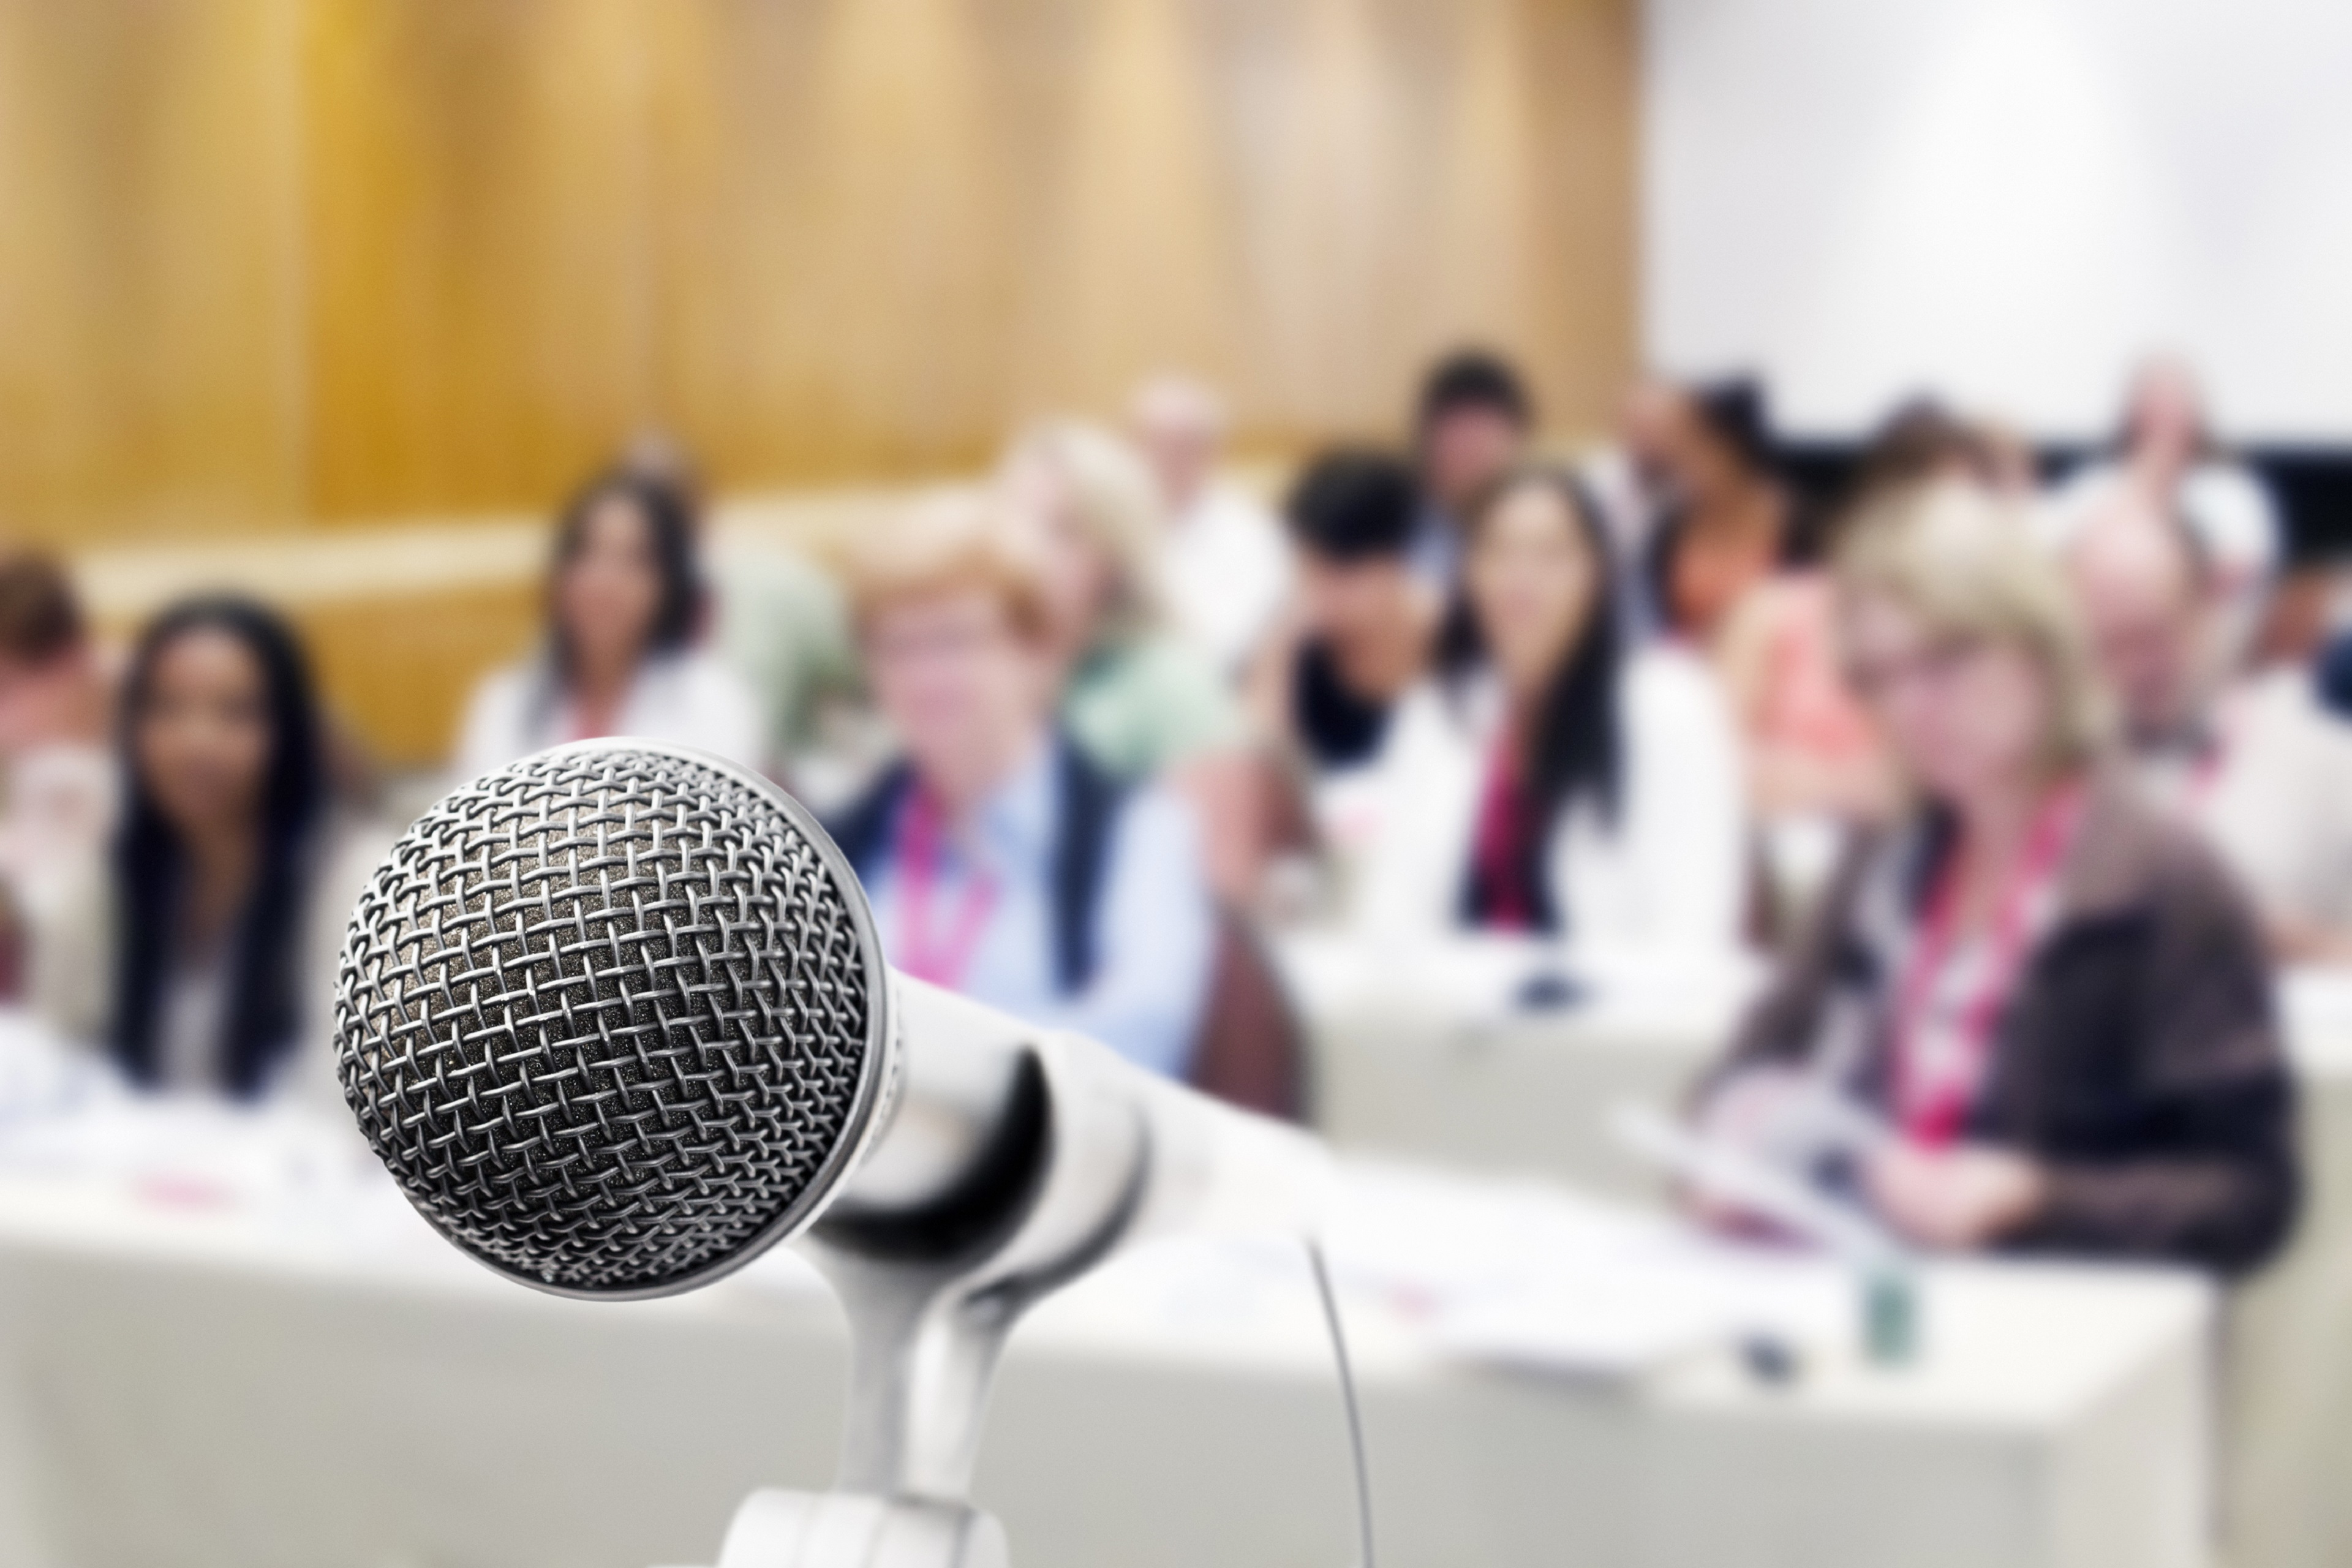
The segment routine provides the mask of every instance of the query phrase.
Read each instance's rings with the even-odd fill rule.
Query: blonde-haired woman
[[[1149,776],[1242,743],[1242,713],[1208,658],[1171,629],[1158,572],[1162,506],[1148,467],[1126,442],[1105,429],[1078,421],[1055,421],[1034,427],[1015,445],[1004,463],[1001,484],[1013,517],[1037,532],[1056,653],[1066,671],[1061,720],[1104,767],[1126,776]]]
[[[1043,565],[1030,538],[1008,527],[987,498],[954,494],[929,501],[866,542],[849,574],[856,628],[872,689],[903,746],[903,758],[830,827],[869,892],[885,953],[898,969],[1035,1022],[1085,1032],[1142,1065],[1176,1077],[1189,1072],[1210,980],[1214,929],[1192,813],[1172,794],[1109,775],[1053,721],[1052,619]]]
[[[1873,712],[1907,780],[1911,805],[1893,826],[1861,841],[1834,881],[1820,915],[1700,1097],[1700,1118],[1712,1132],[1852,1193],[1904,1237],[1936,1249],[2001,1248],[2175,1259],[2237,1272],[2268,1257],[2289,1229],[2298,1186],[2290,1100],[2258,930],[2243,898],[2200,844],[2147,810],[2106,762],[2110,721],[2061,578],[2014,503],[1948,482],[1906,494],[1852,529],[1834,569],[1838,629],[1847,676]]]

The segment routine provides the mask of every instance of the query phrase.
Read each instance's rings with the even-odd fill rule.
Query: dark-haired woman
[[[1793,540],[1790,497],[1772,473],[1769,428],[1761,388],[1750,381],[1734,381],[1675,388],[1661,410],[1659,455],[1666,495],[1664,521],[1651,540],[1644,580],[1654,601],[1650,621],[1670,635],[1708,652],[1748,594],[1785,563]]]
[[[1435,674],[1403,700],[1381,760],[1382,808],[1360,912],[1374,936],[1410,937],[1463,929],[1551,935],[1591,951],[1667,950],[1719,954],[1737,941],[1744,880],[1739,773],[1733,733],[1708,670],[1688,652],[1670,647],[1627,654],[1617,631],[1615,577],[1602,529],[1567,477],[1541,469],[1517,471],[1491,491],[1467,519],[1463,584]]]
[[[759,703],[746,683],[695,643],[703,605],[690,512],[676,490],[652,478],[617,472],[593,481],[567,507],[559,524],[547,591],[548,637],[540,653],[486,679],[472,700],[457,750],[458,774],[468,779],[550,745],[597,736],[623,735],[689,744],[757,769],[771,763]]]
[[[321,722],[304,656],[292,632],[269,610],[242,598],[215,597],[187,601],[162,614],[140,638],[122,687],[120,739],[123,810],[106,859],[36,943],[35,1000],[67,1034],[100,1041],[124,1076],[140,1087],[253,1098],[299,1081],[305,1092],[331,1093],[325,1041],[331,1026],[333,969],[349,906],[384,842],[331,810]]]

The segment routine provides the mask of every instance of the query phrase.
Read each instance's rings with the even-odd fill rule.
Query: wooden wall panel
[[[1523,353],[1560,425],[1590,424],[1632,361],[1633,0],[0,0],[0,523],[40,536],[152,537],[546,503],[635,428],[659,423],[708,453],[721,481],[741,487],[933,472],[981,460],[1012,423],[1045,409],[1108,407],[1140,373],[1183,364],[1231,386],[1246,432],[1269,447],[1391,424],[1421,361],[1448,342],[1477,337]]]
[[[1389,430],[1425,359],[1453,342],[1480,339],[1522,353],[1559,426],[1580,430],[1600,419],[1633,362],[1633,26],[1623,0],[688,0],[658,13],[654,170],[659,415],[711,456],[723,481],[748,485],[926,472],[982,461],[1011,425],[1042,411],[1112,408],[1131,380],[1157,367],[1185,366],[1229,385],[1253,445],[1276,451],[1336,433]]]
[[[646,248],[646,0],[469,0],[451,5],[394,0],[306,0],[305,102],[310,362],[313,391],[312,510],[326,519],[545,502],[647,416],[652,279]]]
[[[89,537],[183,536],[284,526],[299,513],[304,401],[297,318],[294,52],[299,0],[0,0],[0,531],[64,545]]]
[[[731,491],[923,477],[980,465],[1020,421],[1047,412],[1112,413],[1135,377],[1168,366],[1202,372],[1231,391],[1245,447],[1275,456],[1333,436],[1393,434],[1426,358],[1464,339],[1507,348],[1528,365],[1555,430],[1591,429],[1634,363],[1634,0],[0,0],[0,534],[82,548],[379,525],[404,518],[540,513],[637,429],[677,435]],[[444,721],[415,700],[516,640],[510,584],[403,623],[404,599],[321,626],[331,688],[392,755],[413,757]]]
[[[994,18],[970,0],[833,0],[783,5],[758,0],[696,0],[662,12],[655,44],[659,94],[654,163],[661,411],[710,461],[720,481],[751,484],[939,470],[971,462],[1003,414],[1019,218],[1002,125],[1006,96],[991,68]]]

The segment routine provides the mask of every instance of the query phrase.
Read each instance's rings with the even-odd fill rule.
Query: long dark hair
[[[1525,802],[1546,826],[1519,847],[1524,860],[1515,875],[1538,900],[1538,926],[1556,930],[1566,912],[1549,908],[1545,869],[1551,835],[1565,806],[1580,798],[1591,798],[1607,822],[1615,823],[1622,803],[1623,748],[1619,698],[1622,653],[1618,572],[1612,547],[1596,511],[1572,477],[1552,467],[1525,467],[1507,473],[1482,496],[1465,522],[1465,554],[1474,552],[1500,506],[1511,494],[1539,487],[1562,500],[1593,563],[1594,598],[1585,625],[1555,673],[1539,707],[1536,731],[1526,738]],[[1448,684],[1455,687],[1487,661],[1486,643],[1467,593],[1465,581],[1458,586],[1437,646],[1437,667]]]
[[[302,1022],[299,942],[304,910],[305,862],[328,798],[321,728],[307,660],[295,633],[274,612],[243,596],[217,595],[182,601],[151,622],[138,643],[124,683],[118,737],[125,807],[112,844],[112,871],[121,919],[114,956],[112,1055],[135,1083],[157,1080],[159,1005],[173,961],[173,930],[185,884],[186,854],[178,834],[163,816],[138,762],[137,731],[152,701],[156,667],[173,642],[200,630],[226,633],[248,651],[262,673],[270,738],[260,802],[262,854],[246,910],[231,938],[220,1047],[223,1088],[246,1098],[264,1088],[270,1069],[294,1045]]]
[[[562,576],[586,546],[588,521],[601,505],[613,499],[626,501],[646,522],[661,590],[646,652],[660,652],[683,646],[696,631],[702,605],[703,587],[696,560],[695,513],[692,500],[677,481],[648,471],[623,466],[599,475],[576,491],[560,514],[545,590],[546,616],[556,672],[565,681],[572,675],[573,658],[556,604]]]

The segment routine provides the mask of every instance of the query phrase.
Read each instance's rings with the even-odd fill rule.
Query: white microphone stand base
[[[732,1520],[716,1568],[1009,1568],[1005,1533],[993,1517],[961,1503],[846,1492],[811,1493],[763,1489],[746,1499]]]

